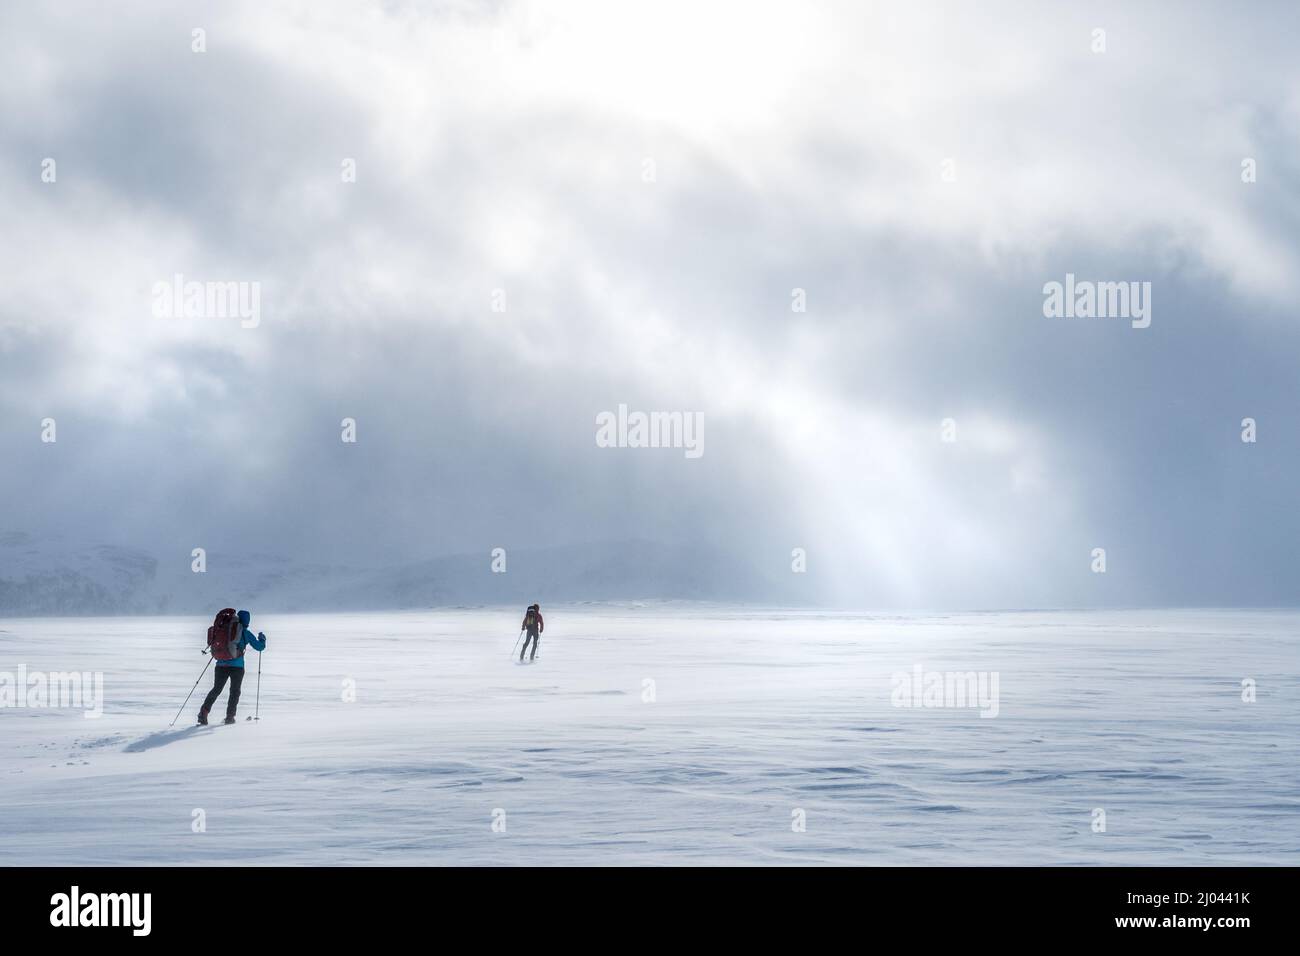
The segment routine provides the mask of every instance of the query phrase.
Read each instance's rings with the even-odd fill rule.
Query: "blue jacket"
[[[244,668],[243,650],[250,645],[260,653],[266,646],[266,639],[264,634],[254,635],[248,626],[251,620],[251,613],[245,610],[239,610],[238,615],[242,629],[241,636],[237,644],[239,656],[227,661],[219,661],[217,666]]]

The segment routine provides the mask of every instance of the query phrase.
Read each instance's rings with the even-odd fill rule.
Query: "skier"
[[[544,631],[544,623],[538,603],[528,606],[521,628],[526,629],[527,633],[520,654],[520,661],[524,660],[524,653],[528,649],[530,639],[532,643],[532,652],[529,658],[531,662],[534,658],[537,650],[540,632]]]
[[[246,646],[251,646],[260,653],[266,648],[266,636],[260,631],[255,637],[248,626],[252,615],[246,610],[239,610],[238,615],[240,626],[240,638],[234,643],[235,653],[231,660],[219,660],[214,670],[214,684],[198,714],[198,724],[206,726],[211,708],[229,680],[230,687],[225,724],[235,724],[235,714],[240,697],[242,681],[244,676],[244,654]]]

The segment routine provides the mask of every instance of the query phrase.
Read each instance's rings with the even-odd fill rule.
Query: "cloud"
[[[111,13],[91,4],[1,13],[0,173],[7,230],[0,237],[0,440],[7,460],[0,491],[28,505],[17,526],[180,554],[211,541],[333,560],[417,560],[523,541],[535,547],[637,538],[728,549],[766,572],[788,572],[791,548],[809,550],[809,596],[840,604],[925,606],[1295,602],[1297,585],[1275,574],[1298,530],[1286,497],[1297,462],[1294,399],[1298,104],[1288,5],[1268,4],[1236,16],[1210,5],[1103,6],[1084,12],[1017,3],[969,8],[871,4],[372,4],[248,3],[183,8],[147,4]],[[1042,317],[1041,285],[1066,274],[1154,283],[1153,327]],[[594,415],[618,406],[703,412],[709,438],[704,458],[594,446]],[[264,320],[253,330],[229,318],[159,319],[151,313],[152,286],[174,276],[260,283]],[[1104,580],[1087,569],[1095,546],[1112,554]],[[1259,445],[1238,440],[1244,416],[1262,422]],[[43,417],[59,420],[58,446],[38,442]],[[359,422],[355,447],[338,441],[343,417]],[[40,182],[42,158],[57,159],[58,183]],[[1244,157],[1258,161],[1258,183],[1240,181]],[[207,53],[190,52],[194,27],[206,29]],[[940,421],[952,417],[959,440],[941,442]],[[805,290],[807,312],[791,311],[793,289]],[[1094,28],[1106,29],[1106,52],[1092,52]],[[356,160],[357,182],[341,181],[344,160]]]

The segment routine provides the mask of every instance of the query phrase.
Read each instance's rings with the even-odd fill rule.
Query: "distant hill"
[[[22,532],[0,532],[0,616],[177,614],[206,613],[225,604],[255,605],[263,612],[399,609],[460,605],[511,604],[658,599],[740,601],[794,604],[806,602],[792,574],[764,573],[741,557],[714,550],[632,541],[507,552],[507,572],[493,574],[488,550],[381,567],[355,567],[309,563],[278,555],[208,552],[206,573],[192,573],[188,553],[163,557],[115,545],[68,546],[56,541],[40,541]]]

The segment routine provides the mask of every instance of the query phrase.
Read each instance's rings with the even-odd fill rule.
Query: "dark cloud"
[[[0,306],[0,493],[16,506],[5,524],[66,542],[109,542],[187,561],[192,546],[283,554],[285,562],[419,567],[504,546],[561,555],[655,541],[693,596],[750,593],[740,582],[788,578],[791,548],[808,549],[809,576],[779,595],[846,604],[940,607],[1123,604],[1294,604],[1298,518],[1289,501],[1300,456],[1295,407],[1296,134],[1300,84],[1281,35],[1295,12],[1278,3],[1241,16],[1197,6],[1164,31],[1174,8],[1100,10],[1111,44],[1105,59],[1088,53],[1089,22],[1019,5],[931,35],[926,13],[880,21],[851,5],[833,30],[816,15],[772,28],[793,36],[789,57],[764,69],[766,11],[750,13],[751,48],[692,43],[669,76],[626,37],[584,34],[588,10],[397,5],[347,13],[294,5],[220,4],[194,11],[145,5],[122,17],[91,5],[0,13],[8,84],[0,119],[6,303]],[[243,330],[236,319],[160,320],[150,313],[151,284],[175,275],[262,283],[262,324]],[[1153,324],[1044,318],[1041,289],[1064,276],[1153,283]],[[706,454],[596,448],[595,415],[618,407],[703,412]],[[189,29],[207,26],[209,53],[189,52]],[[1260,182],[1240,183],[1241,157],[1258,158]],[[1087,570],[1093,547],[1108,548],[1107,576]],[[42,157],[59,160],[58,184],[39,182]],[[38,442],[43,417],[58,419],[58,444]],[[1239,441],[1242,418],[1259,420],[1259,443]],[[358,444],[339,442],[342,418],[357,419]],[[957,419],[958,442],[939,442],[939,421]],[[358,160],[358,182],[340,183],[343,158]],[[808,312],[790,311],[793,289],[807,291]],[[952,156],[958,180],[942,182],[939,162]],[[493,289],[506,290],[507,312],[491,311]]]

